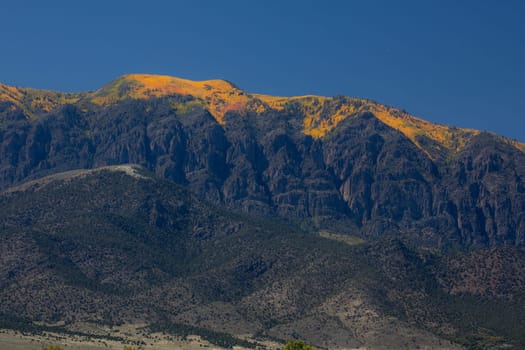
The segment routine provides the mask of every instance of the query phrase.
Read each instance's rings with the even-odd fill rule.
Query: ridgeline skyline
[[[521,20],[525,14],[525,7],[520,1],[508,1],[503,4],[493,1],[473,2],[434,1],[423,3],[409,0],[394,4],[386,1],[372,1],[365,4],[353,1],[262,3],[196,1],[191,3],[158,1],[150,5],[136,1],[114,1],[109,4],[98,1],[82,4],[73,4],[58,0],[43,4],[33,1],[0,4],[3,15],[3,54],[0,60],[0,82],[10,85],[71,92],[94,90],[123,74],[134,73],[162,74],[195,80],[226,79],[248,92],[284,96],[312,94],[326,96],[342,95],[367,98],[405,110],[412,114],[436,123],[487,130],[523,141],[525,122],[521,106],[525,91],[524,46],[525,26]]]

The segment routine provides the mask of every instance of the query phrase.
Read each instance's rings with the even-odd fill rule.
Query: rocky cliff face
[[[320,226],[342,222],[347,230],[373,236],[394,233],[434,246],[469,246],[525,245],[525,157],[523,145],[492,134],[431,124],[400,111],[365,100],[342,97],[328,98],[312,96],[285,98],[248,94],[224,81],[193,82],[176,78],[134,75],[122,77],[96,92],[73,95],[35,91],[2,86],[0,97],[0,186],[5,188],[26,180],[65,170],[128,163],[139,164],[165,178],[187,185],[202,198],[250,213],[306,220]]]

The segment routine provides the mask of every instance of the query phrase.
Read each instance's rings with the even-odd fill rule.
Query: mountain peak
[[[121,76],[95,92],[92,97],[93,102],[99,104],[105,104],[119,101],[124,98],[143,99],[154,97],[162,97],[172,95],[188,95],[202,102],[214,117],[221,123],[224,116],[228,111],[240,111],[247,102],[248,98],[245,93],[226,80],[215,79],[217,80],[194,81],[186,79],[163,75],[141,74],[130,74]]]
[[[142,90],[149,90],[160,95],[167,94],[188,94],[205,95],[204,91],[209,91],[213,90],[218,91],[227,91],[237,89],[235,86],[226,80],[216,79],[201,81],[195,81],[166,75],[144,74],[127,74],[118,78],[130,82],[135,82],[141,85]]]

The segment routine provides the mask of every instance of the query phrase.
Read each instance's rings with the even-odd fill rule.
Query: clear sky
[[[344,95],[368,98],[400,108],[430,121],[491,131],[525,141],[525,115],[522,106],[525,101],[525,0],[363,0],[359,1],[257,0],[189,0],[179,1],[61,0],[31,1],[0,1],[0,81],[12,85],[70,91],[93,90],[124,73],[151,73],[171,75],[196,80],[216,78],[227,79],[246,91],[278,95]]]

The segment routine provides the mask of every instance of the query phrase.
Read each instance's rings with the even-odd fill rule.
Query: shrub
[[[288,341],[284,347],[283,350],[315,350],[315,348],[307,344],[300,340],[296,340],[292,341]]]

